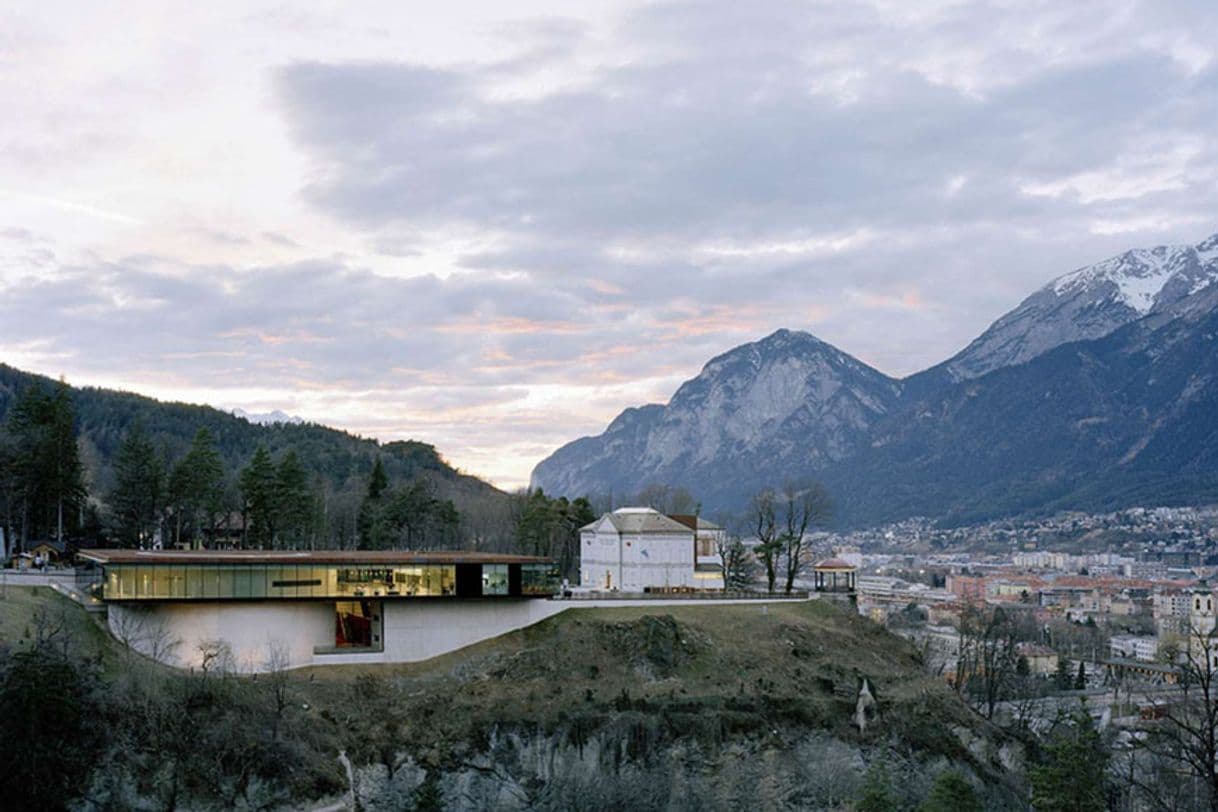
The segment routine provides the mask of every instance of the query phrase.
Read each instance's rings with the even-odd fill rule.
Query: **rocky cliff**
[[[1148,502],[1181,504],[1218,501],[1218,476],[1205,467],[1218,453],[1212,415],[1218,413],[1214,342],[1218,271],[1218,235],[1198,244],[1135,250],[1060,277],[1027,299],[951,360],[902,381],[894,380],[808,334],[784,330],[714,358],[666,404],[627,410],[601,435],[565,445],[535,468],[532,485],[563,495],[631,494],[654,482],[689,488],[710,512],[739,511],[758,489],[790,479],[818,478],[831,487],[844,524],[863,524],[915,515],[960,519],[1067,508],[1113,508]]]

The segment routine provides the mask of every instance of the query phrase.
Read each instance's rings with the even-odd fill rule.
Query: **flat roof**
[[[455,551],[400,551],[388,550],[366,551],[321,550],[315,551],[265,550],[165,550],[91,549],[78,552],[81,558],[103,564],[334,564],[338,565],[445,564],[551,564],[553,559],[531,556]]]

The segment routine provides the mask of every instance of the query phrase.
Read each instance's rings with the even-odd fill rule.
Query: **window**
[[[335,604],[335,648],[359,648],[379,650],[382,646],[382,637],[381,604],[377,601],[358,600],[354,601],[340,601]]]
[[[560,580],[557,567],[549,564],[524,564],[521,568],[521,590],[523,595],[530,596],[548,596],[553,594],[557,591]]]
[[[508,565],[502,564],[483,564],[482,569],[482,595],[507,595],[509,591],[509,582]]]

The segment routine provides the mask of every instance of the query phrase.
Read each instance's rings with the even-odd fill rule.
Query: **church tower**
[[[1192,659],[1198,666],[1211,670],[1218,670],[1218,617],[1215,612],[1213,591],[1203,579],[1191,592],[1188,643]]]

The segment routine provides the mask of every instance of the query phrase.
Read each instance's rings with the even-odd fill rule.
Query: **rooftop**
[[[692,514],[670,514],[669,517],[691,529],[700,530],[722,530],[720,526],[698,515]]]
[[[616,530],[620,533],[646,534],[650,533],[663,534],[684,534],[691,533],[691,528],[651,508],[643,507],[624,507],[605,514],[599,519],[585,526],[580,530],[592,530],[602,521],[607,518]]]
[[[421,564],[505,564],[550,563],[550,559],[528,556],[485,553],[446,551],[405,551],[383,550],[373,551],[329,550],[307,551],[235,550],[162,550],[94,549],[79,552],[81,558],[103,564],[342,564],[350,565]]]

